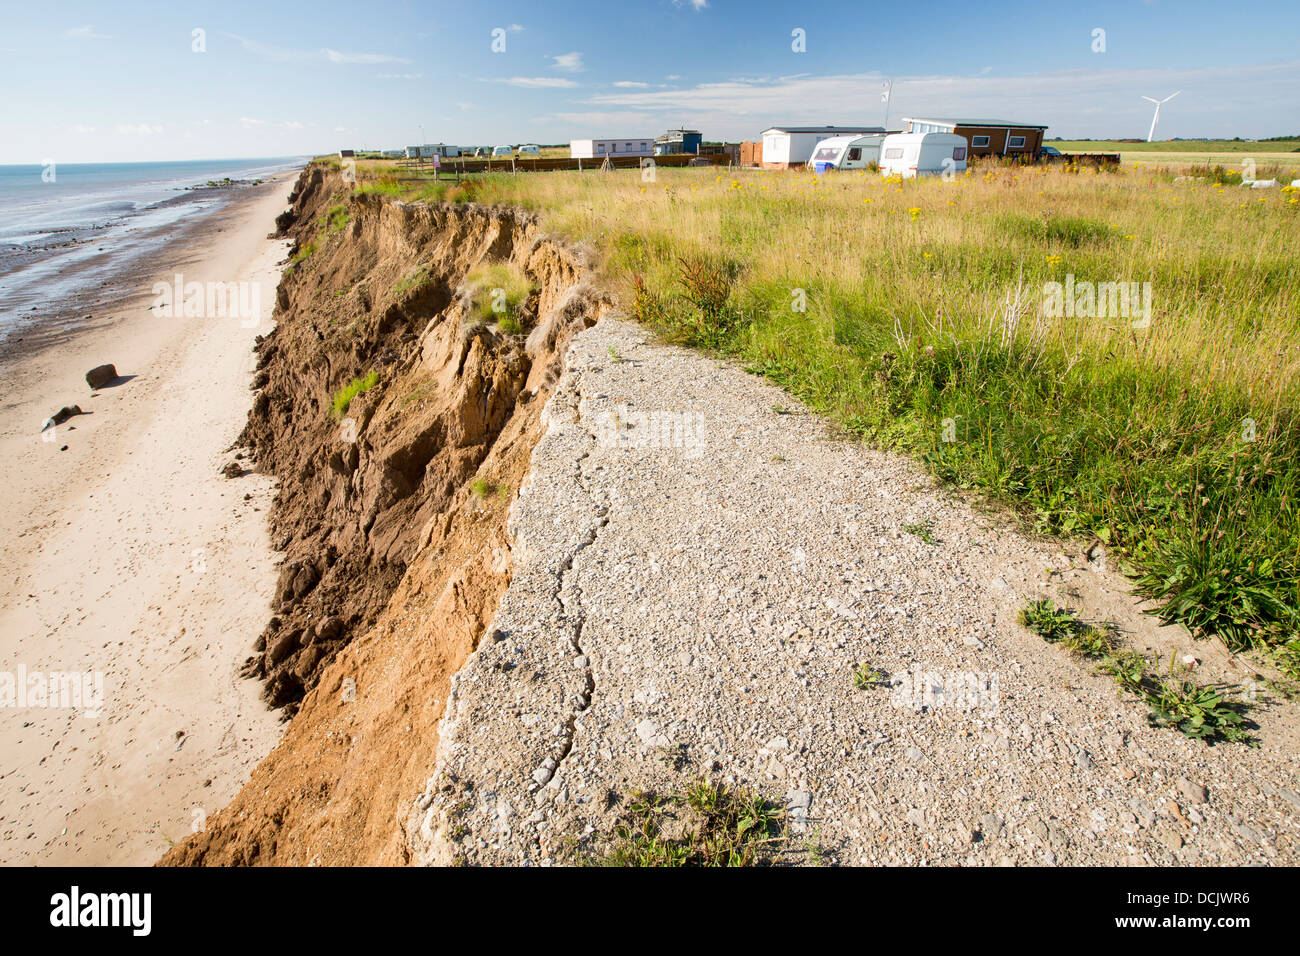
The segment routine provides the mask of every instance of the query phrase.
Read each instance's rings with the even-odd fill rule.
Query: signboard
[[[434,153],[433,158],[433,165],[435,170],[440,169],[441,163],[441,158],[438,153]]]

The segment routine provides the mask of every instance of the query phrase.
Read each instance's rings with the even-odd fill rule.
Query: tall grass
[[[470,292],[473,303],[473,312],[478,322],[486,324],[495,324],[499,330],[507,334],[517,334],[523,331],[522,309],[533,288],[531,281],[519,267],[510,262],[495,262],[479,265],[466,276],[465,283]]]
[[[1240,649],[1295,640],[1300,611],[1300,529],[1294,505],[1300,473],[1300,329],[1300,202],[1294,190],[1253,191],[1200,180],[1174,184],[1154,169],[1105,173],[1056,167],[974,168],[953,182],[884,180],[875,175],[660,169],[649,184],[634,171],[489,176],[478,182],[478,198],[544,211],[548,227],[595,244],[629,312],[675,341],[737,356],[864,440],[919,456],[944,480],[1009,501],[1040,532],[1095,537],[1105,543],[1142,591],[1163,601],[1162,615]],[[1151,282],[1154,307],[1149,326],[1121,317],[1054,317],[1044,312],[1045,285],[1069,277],[1092,282]]]

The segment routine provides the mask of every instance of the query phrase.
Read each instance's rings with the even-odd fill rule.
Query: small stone
[[[667,738],[660,734],[658,725],[653,721],[647,719],[638,724],[635,729],[637,735],[646,746],[664,747],[668,745]]]
[[[809,791],[793,790],[786,793],[786,809],[790,817],[796,821],[803,821],[807,818],[812,799],[812,795]]]
[[[1208,802],[1208,790],[1202,785],[1193,783],[1186,778],[1180,778],[1177,782],[1176,786],[1179,791],[1189,803],[1202,804]]]
[[[553,770],[543,766],[536,768],[532,775],[532,779],[539,785],[544,785],[549,782],[553,775]]]
[[[1170,850],[1175,851],[1179,849],[1183,846],[1183,838],[1171,827],[1163,823],[1155,828],[1154,834],[1158,841]]]

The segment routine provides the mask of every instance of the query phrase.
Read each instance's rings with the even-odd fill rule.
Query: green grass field
[[[548,228],[594,245],[602,254],[604,280],[619,292],[627,311],[667,339],[733,357],[782,385],[861,440],[914,455],[952,485],[985,493],[1013,506],[1032,530],[1103,541],[1140,590],[1163,603],[1165,617],[1239,650],[1256,647],[1294,673],[1300,653],[1300,527],[1295,504],[1300,481],[1300,199],[1295,189],[1248,190],[1203,179],[1175,183],[1174,173],[1148,165],[1111,172],[988,165],[948,182],[883,180],[878,175],[660,169],[648,183],[636,171],[495,175],[466,184],[421,184],[405,196],[514,204],[543,212]],[[1053,308],[1053,283],[1150,283],[1150,315]],[[365,187],[401,192],[398,183]]]
[[[1120,153],[1123,164],[1132,165],[1139,163],[1176,168],[1193,165],[1225,165],[1239,170],[1244,160],[1253,159],[1258,166],[1274,168],[1289,181],[1300,177],[1300,139],[1283,139],[1274,141],[1198,140],[1139,142],[1097,141],[1050,141],[1045,144],[1066,153]]]
[[[1189,154],[1231,154],[1246,155],[1284,152],[1300,152],[1300,137],[1265,141],[1219,140],[1180,140],[1145,142],[1105,141],[1048,141],[1045,145],[1053,146],[1064,152],[1143,152]]]

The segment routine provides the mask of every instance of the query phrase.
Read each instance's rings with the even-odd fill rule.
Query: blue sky
[[[0,164],[296,155],[352,148],[396,148],[421,140],[465,144],[567,142],[571,137],[652,135],[677,124],[700,128],[708,139],[753,139],[769,124],[880,124],[882,79],[895,80],[889,115],[980,115],[1047,124],[1050,136],[1145,137],[1152,109],[1141,97],[1183,92],[1162,109],[1157,136],[1261,137],[1300,132],[1300,3],[1266,0],[1242,4],[1133,0],[1106,2],[823,2],[800,4],[768,0],[639,0],[423,3],[382,0],[192,3],[7,3],[0,24]],[[793,51],[795,29],[804,30],[805,52]],[[1096,28],[1105,30],[1105,52],[1094,52]],[[493,52],[493,30],[505,39],[503,52]],[[204,50],[196,53],[195,30],[201,30]]]

